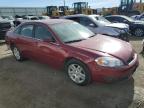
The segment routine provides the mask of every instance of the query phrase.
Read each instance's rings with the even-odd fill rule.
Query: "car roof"
[[[74,21],[63,19],[49,19],[45,20],[36,20],[30,21],[32,20],[28,21],[24,21],[24,23],[41,23],[49,25],[59,24],[64,23],[72,22]]]

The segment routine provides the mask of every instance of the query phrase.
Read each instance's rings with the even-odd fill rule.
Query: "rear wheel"
[[[71,59],[73,60],[68,61],[66,65],[66,70],[68,74],[68,76],[72,81],[78,85],[84,86],[85,85],[89,84],[91,81],[91,76],[89,70],[85,64],[77,60]]]
[[[13,46],[12,49],[13,54],[16,60],[18,61],[22,61],[23,59],[23,58],[19,49],[15,46]]]

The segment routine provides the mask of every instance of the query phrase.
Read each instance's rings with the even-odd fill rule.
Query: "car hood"
[[[125,29],[125,28],[129,29],[129,26],[127,24],[121,23],[113,23],[106,25],[108,27],[112,27],[116,28]]]
[[[126,42],[119,39],[114,38],[102,35],[98,35],[100,34],[96,35],[96,36],[89,39],[78,42],[72,43],[70,45],[77,48],[82,48],[90,50],[99,51],[105,53],[106,53],[113,56],[118,58],[122,60],[126,63],[131,56],[132,56],[133,52],[133,50],[130,44]]]

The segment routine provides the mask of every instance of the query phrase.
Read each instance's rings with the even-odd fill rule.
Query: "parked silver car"
[[[103,17],[99,15],[87,15],[79,14],[77,15],[73,15],[61,17],[62,18],[72,20],[78,22],[83,25],[90,29],[92,31],[97,34],[101,34],[113,37],[123,39],[121,40],[129,41],[129,26],[127,24],[119,23],[112,23],[107,20]]]

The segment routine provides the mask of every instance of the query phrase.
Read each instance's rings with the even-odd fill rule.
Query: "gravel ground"
[[[144,58],[140,53],[139,56],[140,65],[135,73],[132,79],[114,83],[109,84],[105,84],[93,83],[87,86],[82,87],[74,84],[68,79],[63,71],[59,71],[51,68],[45,64],[38,63],[34,61],[29,60],[22,62],[16,62],[11,53],[7,48],[5,44],[0,44],[0,108],[144,108]],[[137,40],[138,41],[130,41],[138,54],[141,50],[141,41]]]

